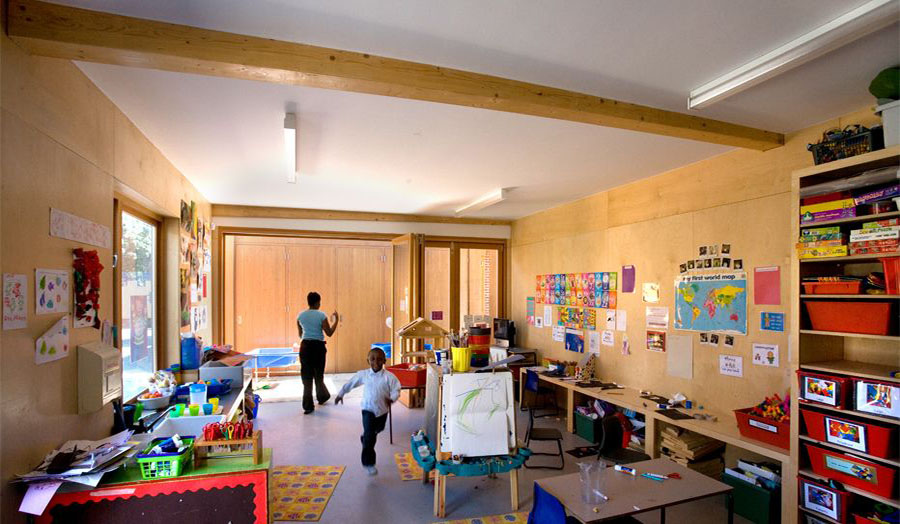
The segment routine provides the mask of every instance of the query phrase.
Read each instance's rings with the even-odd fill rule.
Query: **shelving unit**
[[[896,383],[900,384],[900,378],[891,377],[890,372],[900,370],[900,332],[897,325],[897,313],[900,309],[900,295],[815,295],[802,293],[801,277],[816,275],[836,276],[841,275],[863,276],[872,271],[881,271],[880,259],[900,256],[896,254],[861,255],[800,260],[794,250],[791,267],[791,347],[795,349],[790,356],[792,409],[791,418],[791,468],[796,474],[820,481],[829,480],[812,471],[804,444],[809,443],[900,470],[900,457],[883,459],[827,442],[819,441],[801,433],[800,407],[854,417],[896,427],[900,425],[898,419],[847,409],[840,409],[799,400],[800,386],[795,373],[800,370]],[[847,178],[875,169],[900,165],[900,145],[887,149],[796,171],[792,178],[793,209],[792,246],[800,236],[801,229],[837,226],[844,232],[859,228],[862,223],[900,217],[900,211],[811,223],[799,224],[801,192],[811,186]],[[814,300],[888,302],[893,304],[892,329],[888,335],[862,334],[815,330],[808,323],[803,302]],[[882,497],[845,484],[845,489],[865,501],[900,506],[900,499]],[[800,517],[806,512],[825,522],[837,522],[807,510],[798,505],[798,512],[785,522],[806,521]],[[784,491],[785,502],[793,497],[799,504],[800,500],[795,488],[792,493]]]

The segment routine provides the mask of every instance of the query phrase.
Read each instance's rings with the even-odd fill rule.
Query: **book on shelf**
[[[850,242],[870,241],[879,240],[896,239],[900,238],[900,226],[893,226],[889,227],[852,230],[850,234]]]
[[[867,222],[862,224],[862,229],[866,230],[878,228],[895,226],[900,225],[900,219],[896,218],[890,219],[884,219],[871,222]]]
[[[845,246],[837,246],[817,248],[812,248],[798,249],[798,257],[802,259],[823,258],[845,256],[848,254],[848,246],[844,245]]]

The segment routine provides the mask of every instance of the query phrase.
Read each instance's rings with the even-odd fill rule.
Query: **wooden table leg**
[[[434,480],[433,512],[436,517],[440,517],[440,491],[441,477],[440,473],[436,472]],[[425,473],[426,479],[429,473]]]
[[[645,453],[653,459],[660,457],[659,448],[657,444],[658,436],[658,428],[656,423],[657,421],[656,417],[652,416],[649,413],[645,415]]]
[[[566,409],[566,416],[567,418],[566,423],[567,429],[569,433],[574,433],[574,389],[570,388],[566,388],[566,400],[567,404]]]
[[[519,506],[518,493],[518,469],[510,469],[510,478],[511,500],[512,510],[513,512],[517,511]]]

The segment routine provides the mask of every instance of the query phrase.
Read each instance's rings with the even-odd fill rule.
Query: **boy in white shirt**
[[[361,385],[365,386],[361,405],[362,409],[363,433],[360,438],[363,447],[361,457],[362,465],[369,475],[377,475],[375,446],[377,439],[377,434],[384,429],[390,405],[399,398],[401,386],[399,381],[395,375],[383,369],[386,359],[384,352],[378,348],[373,348],[368,354],[367,360],[371,368],[359,371],[343,386],[335,399],[335,404],[341,404],[346,393]]]

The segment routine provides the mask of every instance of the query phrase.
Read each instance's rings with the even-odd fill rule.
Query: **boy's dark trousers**
[[[305,411],[310,411],[314,409],[312,389],[314,381],[316,390],[316,398],[320,404],[329,400],[330,395],[324,383],[324,374],[326,354],[325,341],[307,339],[301,341],[300,351],[301,377],[303,385],[303,397],[302,406]]]
[[[361,437],[362,447],[361,461],[363,466],[374,466],[376,463],[376,457],[375,446],[377,439],[377,434],[384,430],[388,414],[376,417],[371,411],[366,410],[362,410],[362,418],[364,431]]]

